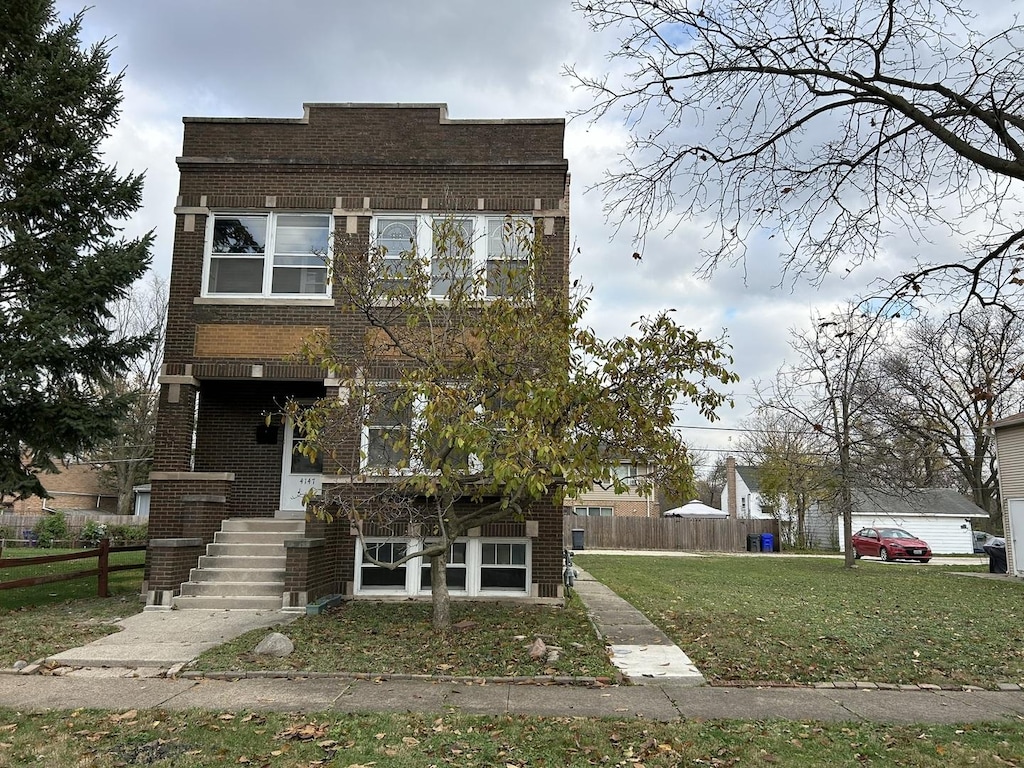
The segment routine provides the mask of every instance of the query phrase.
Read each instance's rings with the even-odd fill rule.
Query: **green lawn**
[[[854,570],[833,559],[764,556],[748,557],[665,558],[579,555],[577,563],[642,611],[684,650],[712,683],[727,681],[871,681],[875,682],[994,685],[1001,682],[1024,683],[1024,629],[1018,608],[1024,598],[1024,586],[1017,583],[949,575],[951,571],[972,570],[971,566],[942,567],[860,561]]]
[[[81,645],[115,631],[112,620],[139,612],[144,607],[141,595],[142,569],[110,573],[108,587],[112,597],[97,598],[97,576],[0,591],[0,668],[9,667],[17,660],[33,661],[63,650]],[[96,559],[83,559],[36,566],[0,568],[0,582],[59,572],[96,568]],[[5,549],[2,557],[30,557],[60,554],[76,550],[27,548]],[[113,553],[110,557],[111,564],[143,562],[146,554],[142,552]]]
[[[437,674],[463,676],[523,676],[550,675],[614,678],[616,674],[579,601],[575,598],[567,608],[480,602],[452,602],[453,629],[443,636],[431,628],[431,607],[429,603],[400,602],[348,602],[319,616],[305,616],[281,630],[296,644],[295,653],[284,659],[252,654],[256,645],[268,632],[259,629],[203,654],[197,662],[198,669],[223,671],[256,669],[378,673]],[[532,659],[527,648],[539,636],[547,646],[559,647],[558,659]]]
[[[321,766],[393,768],[435,766],[520,768],[526,766],[611,766],[661,768],[680,766],[833,766],[897,765],[918,768],[969,765],[985,768],[1015,765],[1024,750],[1024,728],[1020,723],[955,726],[886,726],[873,723],[819,724],[770,721],[757,722],[693,721],[671,723],[526,717],[395,714],[342,715],[327,713],[299,717],[279,713],[133,711],[119,714],[85,711],[26,714],[0,709],[0,766],[42,765],[111,768],[117,766],[150,765],[196,768],[233,765],[290,768]]]

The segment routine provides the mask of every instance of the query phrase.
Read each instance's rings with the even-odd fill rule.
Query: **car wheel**
[[[882,561],[889,561],[890,557],[887,549],[883,547],[880,550],[879,556]]]
[[[854,555],[855,559],[861,559],[862,555],[859,551],[855,549]]]
[[[923,564],[927,564],[929,562],[930,558],[922,558],[921,561]]]

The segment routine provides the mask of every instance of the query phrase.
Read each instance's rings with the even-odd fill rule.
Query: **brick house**
[[[613,473],[623,480],[627,487],[626,491],[619,494],[611,487],[606,488],[596,485],[577,497],[566,502],[565,513],[569,515],[599,517],[660,517],[662,510],[655,490],[645,494],[638,491],[636,487],[636,478],[651,473],[654,467],[627,460],[618,462],[613,468]]]
[[[293,357],[303,339],[316,330],[337,339],[364,340],[367,330],[350,310],[336,302],[325,264],[310,253],[331,248],[336,258],[366,259],[371,246],[453,210],[477,232],[486,233],[510,213],[533,222],[551,256],[536,266],[535,290],[568,291],[568,169],[563,150],[564,120],[449,120],[445,105],[307,104],[300,119],[185,118],[164,363],[151,487],[150,544],[147,563],[147,604],[152,607],[209,606],[298,609],[326,595],[425,597],[419,561],[385,575],[362,562],[359,542],[347,521],[306,520],[301,498],[306,489],[360,474],[360,466],[314,466],[291,451],[296,437],[289,422],[267,425],[265,415],[279,410],[281,402],[339,395],[339,381]],[[474,530],[458,551],[465,576],[453,586],[453,596],[555,599],[561,597],[561,508],[552,499],[532,506],[525,519]],[[486,246],[474,259],[488,260]]]

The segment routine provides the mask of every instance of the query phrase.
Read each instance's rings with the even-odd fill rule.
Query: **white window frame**
[[[412,456],[406,455],[407,466],[400,468],[396,465],[370,465],[370,434],[373,429],[381,429],[390,426],[400,428],[405,427],[409,429],[410,440],[416,427],[418,412],[422,413],[423,405],[419,402],[414,402],[411,407],[411,411],[408,423],[394,424],[395,425],[369,424],[370,414],[368,413],[361,430],[360,457],[360,472],[369,475],[408,475],[417,473],[418,469],[410,460]],[[381,391],[387,391],[385,385]]]
[[[500,226],[503,232],[506,222],[511,219],[514,229],[522,226],[537,227],[533,216],[514,214],[503,215],[487,214],[424,212],[405,212],[397,211],[376,213],[371,222],[371,252],[386,261],[396,260],[398,255],[380,252],[378,231],[383,223],[389,221],[397,222],[416,219],[414,242],[409,245],[415,247],[415,251],[427,264],[428,276],[430,280],[430,294],[433,299],[444,300],[448,291],[435,290],[434,279],[434,229],[437,222],[468,222],[472,228],[468,274],[472,276],[482,272],[486,277],[490,263],[498,261],[530,261],[530,252],[519,252],[518,246],[509,252],[498,253],[490,251],[492,226]],[[505,294],[492,294],[489,289],[489,281],[485,279],[483,291],[474,298],[492,300],[500,298]],[[532,274],[530,278],[532,291]]]
[[[591,505],[580,505],[574,507],[574,515],[588,517],[609,517],[614,516],[614,508],[609,506]],[[596,510],[597,514],[592,513]]]
[[[480,581],[478,595],[512,595],[529,594],[531,585],[532,561],[532,548],[529,542],[516,539],[494,538],[480,538],[479,543],[480,549],[478,553],[480,558],[479,571]],[[483,588],[482,583],[482,574],[485,569],[512,568],[523,571],[524,585],[524,590],[497,587]],[[497,563],[484,565],[483,560],[483,546],[511,547],[525,544],[524,563]]]
[[[332,213],[319,211],[216,211],[208,215],[205,237],[203,271],[200,295],[205,298],[217,298],[221,299],[248,298],[263,299],[280,298],[299,301],[329,298],[331,291],[329,260],[332,251],[335,222]],[[312,265],[275,264],[275,257],[300,257],[307,254],[277,252],[278,220],[287,217],[319,218],[327,221],[327,243],[326,254],[317,254],[317,258],[324,258],[324,290],[319,292],[273,292],[274,268],[286,269],[322,268]],[[261,218],[266,220],[266,235],[262,254],[245,254],[213,253],[214,234],[217,221],[231,218]],[[262,260],[261,290],[257,292],[231,292],[211,290],[210,282],[213,260],[240,260],[257,258]]]
[[[387,425],[369,425],[369,414],[367,414],[367,420],[362,426],[360,444],[360,474],[370,476],[396,476],[403,477],[416,474],[437,474],[426,469],[418,457],[407,456],[407,466],[400,468],[396,465],[373,465],[369,464],[370,454],[370,434],[373,429],[386,427]],[[390,425],[396,427],[408,426],[410,439],[422,430],[422,414],[426,406],[426,400],[418,396],[412,405],[409,423]],[[476,454],[470,453],[467,457],[467,472],[479,472],[484,467]],[[381,391],[387,391],[387,382],[380,384]]]
[[[531,538],[463,537],[454,542],[466,545],[466,589],[450,588],[451,594],[462,597],[529,597],[532,593],[532,542]],[[493,588],[484,589],[481,585],[482,558],[483,548],[486,544],[509,545],[525,545],[525,564],[501,564],[505,567],[513,566],[524,571],[525,589]],[[429,558],[413,557],[404,564],[405,572],[404,587],[364,587],[362,581],[362,568],[378,567],[363,561],[363,545],[357,537],[354,544],[356,548],[354,590],[355,595],[371,595],[425,597],[431,594],[430,588],[421,586],[422,569],[429,565]],[[364,540],[370,546],[381,544],[404,545],[408,554],[422,551],[423,540],[415,537],[371,537]]]
[[[383,566],[378,566],[368,561],[364,562],[364,548],[357,538],[356,544],[355,589],[357,594],[396,595],[403,595],[409,593],[411,585],[419,583],[418,558],[411,559],[399,567],[404,569],[404,586],[364,586],[363,581],[363,568],[386,570]],[[405,546],[407,555],[412,542],[403,538],[372,538],[364,540],[367,547],[375,547],[383,545],[398,546]]]

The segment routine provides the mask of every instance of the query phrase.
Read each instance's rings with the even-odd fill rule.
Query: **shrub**
[[[38,536],[38,546],[46,548],[54,547],[56,542],[69,539],[70,531],[64,513],[57,511],[47,513],[36,525],[32,531]]]
[[[148,539],[148,527],[146,523],[140,525],[114,525],[109,528],[108,534],[112,543],[125,544],[147,543]]]
[[[97,547],[100,541],[107,536],[107,526],[92,520],[88,520],[82,528],[79,535],[79,539],[82,544],[88,547]]]

